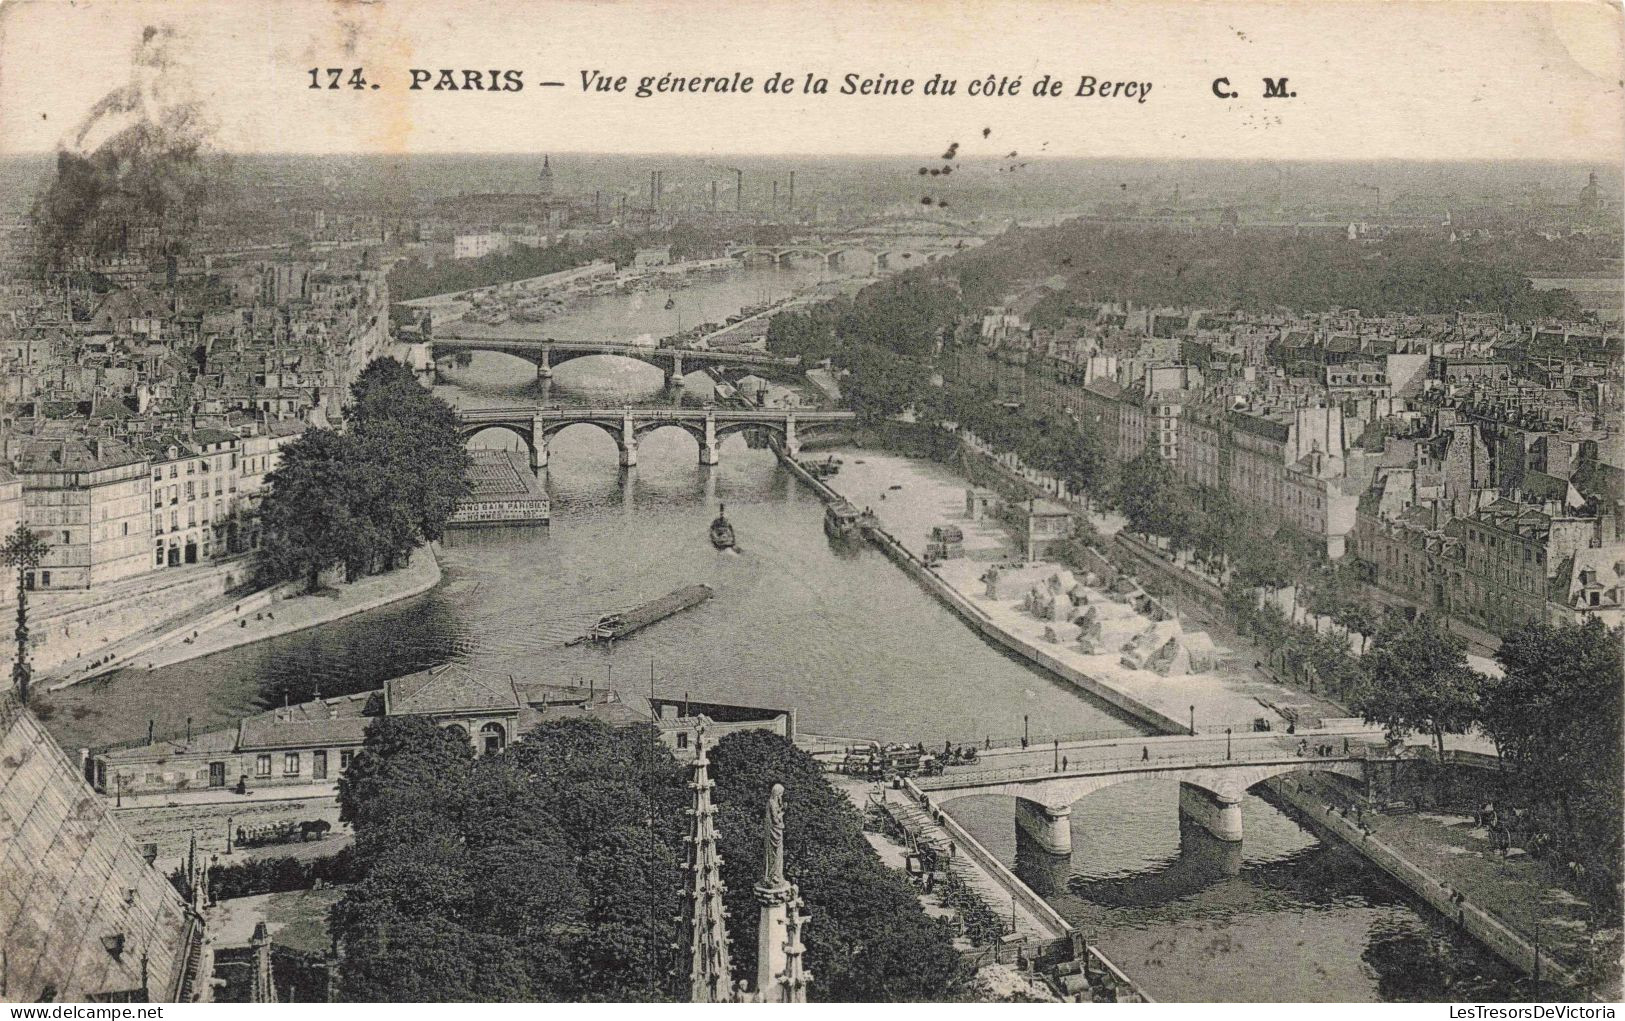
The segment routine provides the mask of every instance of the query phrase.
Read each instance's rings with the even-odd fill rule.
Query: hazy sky
[[[223,0],[25,0],[0,7],[0,152],[42,151],[71,144],[97,101],[123,87],[124,108],[76,142],[84,148],[132,118],[194,100],[220,148],[244,152],[613,152],[903,154],[926,156],[959,139],[963,155],[1035,154],[1130,157],[1572,159],[1617,166],[1625,149],[1621,18],[1618,3],[1412,2],[1083,2],[1079,0],[822,0],[538,2]],[[517,93],[408,91],[408,69],[521,69],[526,87]],[[726,75],[737,71],[757,79],[753,94],[634,97],[640,75]],[[911,97],[842,96],[836,93],[846,73],[918,80]],[[1081,76],[1153,84],[1147,99],[1075,97]],[[361,67],[374,89],[311,90],[308,69]],[[582,70],[630,76],[627,93],[605,95],[581,91]],[[1020,96],[970,96],[969,82],[1021,75]],[[959,81],[953,97],[919,95],[919,87],[935,72]],[[766,95],[761,85],[776,70],[794,75],[797,94]],[[1295,99],[1262,99],[1264,77],[1286,76]],[[808,71],[830,78],[829,95],[803,96],[798,88]],[[1034,98],[1031,85],[1046,73],[1064,82],[1061,97]],[[1210,83],[1222,74],[1240,96],[1216,99]],[[137,59],[148,26],[162,29]]]

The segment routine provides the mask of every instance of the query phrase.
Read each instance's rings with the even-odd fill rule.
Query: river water
[[[821,532],[822,506],[763,450],[730,436],[717,468],[700,467],[696,442],[680,429],[659,430],[640,441],[638,466],[622,472],[611,437],[588,425],[555,436],[545,483],[552,501],[552,527],[454,533],[442,546],[445,582],[424,596],[343,621],[157,671],[126,671],[49,696],[50,727],[67,748],[139,738],[152,718],[160,734],[230,725],[237,717],[281,703],[374,688],[392,676],[451,661],[566,683],[596,683],[647,692],[652,665],[659,693],[796,710],[803,732],[888,740],[967,742],[1030,731],[1033,736],[1130,727],[1113,710],[1031,670],[981,640],[868,545],[835,545]],[[1156,998],[1305,1000],[1502,999],[1516,995],[1505,969],[1409,900],[1352,853],[1322,842],[1264,801],[1249,796],[1244,808],[1246,839],[1240,849],[1178,830],[1175,783],[1141,782],[1106,789],[1075,805],[1071,863],[1018,853],[1010,799],[963,798],[951,808],[986,846],[1012,863]],[[621,359],[584,358],[558,365],[551,383],[538,382],[528,362],[480,352],[437,390],[464,406],[547,400],[665,402],[658,368]],[[543,336],[623,340],[674,329],[659,293],[611,297],[539,326]],[[717,597],[611,648],[563,645],[600,615],[698,581],[712,586]],[[752,269],[687,288],[674,296],[703,320],[720,320],[740,307],[817,281],[818,271]],[[725,502],[741,549],[721,554],[709,545],[705,527]],[[492,431],[475,438],[477,445],[510,445],[513,439]]]

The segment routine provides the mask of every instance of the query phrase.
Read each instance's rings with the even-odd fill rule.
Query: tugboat
[[[735,545],[735,535],[732,527],[725,517],[725,505],[719,505],[719,514],[710,525],[709,534],[710,540],[714,547],[720,550],[732,549]]]

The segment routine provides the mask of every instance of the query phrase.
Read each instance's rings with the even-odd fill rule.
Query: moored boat
[[[824,531],[832,538],[841,538],[854,534],[864,522],[866,516],[848,501],[841,499],[826,505],[824,519]]]

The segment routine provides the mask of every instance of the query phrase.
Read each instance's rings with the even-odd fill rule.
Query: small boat
[[[719,514],[710,525],[709,534],[710,540],[714,547],[720,550],[735,548],[735,535],[732,527],[725,517],[725,507],[719,504]]]

